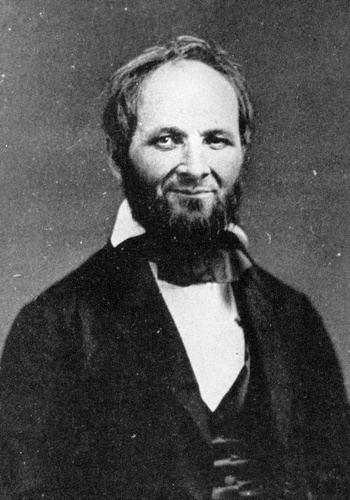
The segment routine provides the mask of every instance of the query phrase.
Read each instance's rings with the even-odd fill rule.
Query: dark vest
[[[268,498],[268,492],[274,482],[272,475],[274,458],[273,453],[273,440],[269,399],[262,373],[259,367],[259,363],[254,354],[248,354],[245,366],[237,379],[218,407],[214,412],[207,411],[207,417],[212,438],[213,458],[213,499]]]
[[[258,358],[253,348],[249,348],[249,353],[246,357],[246,363],[235,382],[216,410],[212,413],[198,395],[199,390],[192,373],[187,369],[180,369],[189,365],[188,360],[183,348],[177,362],[177,375],[182,381],[182,390],[187,393],[186,400],[191,401],[200,401],[200,406],[197,410],[199,416],[198,420],[209,429],[211,437],[212,458],[211,481],[213,492],[213,499],[226,500],[244,498],[270,499],[267,493],[274,481],[273,472],[276,467],[274,439],[271,426],[271,419],[270,402],[262,369]],[[249,490],[249,496],[240,496],[239,491],[247,493]]]

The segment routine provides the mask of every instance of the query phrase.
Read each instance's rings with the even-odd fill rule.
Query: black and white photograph
[[[350,6],[348,0],[0,0],[0,177],[0,500],[350,500],[350,180]]]

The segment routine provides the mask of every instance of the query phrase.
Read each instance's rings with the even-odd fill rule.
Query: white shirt
[[[244,365],[245,355],[245,347],[244,332],[237,322],[239,318],[234,297],[230,283],[218,283],[212,282],[195,284],[185,287],[174,285],[158,279],[156,264],[150,262],[151,268],[160,291],[179,332],[198,384],[201,397],[211,411],[215,411],[223,398],[230,389]],[[144,229],[132,216],[129,203],[125,199],[121,204],[111,238],[111,244],[115,247],[127,239],[145,233]],[[240,238],[247,239],[242,230],[238,228]]]

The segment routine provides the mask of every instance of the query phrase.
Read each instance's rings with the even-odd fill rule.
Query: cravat
[[[244,247],[236,235],[229,231],[222,231],[211,249],[204,252],[185,253],[178,249],[164,245],[160,242],[149,237],[145,234],[132,238],[123,243],[124,246],[131,248],[136,251],[138,255],[143,257],[147,260],[153,262],[157,265],[158,279],[180,286],[188,286],[197,283],[213,282],[224,283],[235,281],[239,276],[241,270],[237,250],[246,256],[246,252]]]

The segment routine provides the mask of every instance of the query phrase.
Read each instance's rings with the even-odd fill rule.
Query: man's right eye
[[[158,145],[167,146],[171,146],[169,145],[173,144],[173,140],[171,136],[167,135],[168,136],[164,136],[158,137],[158,138],[156,142]]]
[[[168,135],[162,135],[154,138],[151,142],[154,145],[160,149],[167,150],[173,149],[179,142],[178,138],[172,135],[166,134]]]

